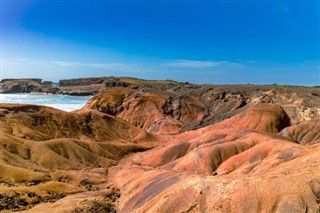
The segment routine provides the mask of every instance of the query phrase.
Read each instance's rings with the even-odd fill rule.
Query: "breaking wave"
[[[0,103],[9,103],[30,104],[41,105],[53,107],[61,110],[68,111],[68,112],[82,108],[92,96],[73,96],[63,95],[41,94],[0,94]]]

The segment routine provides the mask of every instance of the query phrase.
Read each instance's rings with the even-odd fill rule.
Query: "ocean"
[[[88,101],[92,96],[74,96],[62,95],[42,94],[0,94],[0,103],[9,103],[30,104],[41,105],[53,107],[64,111],[71,111],[79,109],[83,107]]]

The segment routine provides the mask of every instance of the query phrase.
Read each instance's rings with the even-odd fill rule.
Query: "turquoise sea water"
[[[13,103],[28,104],[43,105],[52,107],[60,109],[66,111],[71,111],[79,109],[83,107],[92,96],[74,96],[62,95],[40,94],[0,94],[0,103]]]

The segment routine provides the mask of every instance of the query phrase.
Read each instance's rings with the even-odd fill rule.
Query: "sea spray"
[[[27,104],[31,104],[48,106],[52,107],[66,111],[71,111],[79,109],[83,107],[86,103],[92,96],[74,96],[62,95],[42,94],[0,94],[0,102],[3,103],[10,103]]]

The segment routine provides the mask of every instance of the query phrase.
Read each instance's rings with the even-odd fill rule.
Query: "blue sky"
[[[239,83],[266,84],[275,84],[320,85],[320,1],[176,1],[79,1],[1,0],[1,46],[2,50],[1,61],[2,78],[17,78],[36,77],[56,81],[60,79],[99,76],[128,76],[149,79],[169,79],[196,83],[231,84]]]

